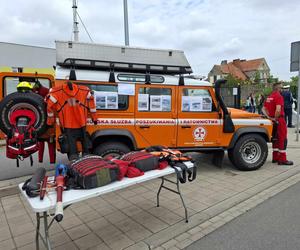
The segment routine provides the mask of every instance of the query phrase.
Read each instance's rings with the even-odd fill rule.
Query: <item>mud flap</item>
[[[223,161],[224,157],[224,151],[222,150],[218,151],[217,151],[213,153],[212,162],[212,164],[220,168],[222,168]]]

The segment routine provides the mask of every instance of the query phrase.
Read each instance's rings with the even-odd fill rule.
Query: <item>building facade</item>
[[[41,73],[54,74],[54,70],[53,66],[55,66],[56,62],[56,54],[54,48],[49,48],[34,46],[0,42],[0,71],[32,73],[35,72]]]
[[[270,76],[270,69],[265,59],[263,58],[257,58],[259,59],[247,60],[236,59],[231,62],[227,62],[227,60],[223,60],[220,65],[214,65],[208,75],[208,80],[212,83],[218,79],[223,78],[230,74],[234,77],[242,81],[246,81],[247,80],[251,82],[267,83],[267,80]]]

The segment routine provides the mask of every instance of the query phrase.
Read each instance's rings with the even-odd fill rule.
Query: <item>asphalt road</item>
[[[1,146],[3,147],[0,147],[0,181],[23,176],[30,175],[35,171],[37,167],[41,166],[45,167],[48,170],[54,169],[54,164],[50,165],[49,163],[48,150],[47,146],[45,146],[44,159],[44,163],[39,163],[37,158],[37,154],[36,152],[33,156],[34,162],[33,166],[30,166],[30,161],[28,157],[24,161],[20,161],[20,168],[16,167],[16,160],[10,159],[7,158],[5,154],[6,154],[6,150],[5,146]],[[57,163],[68,163],[67,156],[63,155],[57,152]]]
[[[198,241],[186,248],[186,250],[264,250],[300,250],[300,182],[261,204],[257,207],[253,209],[225,225]]]

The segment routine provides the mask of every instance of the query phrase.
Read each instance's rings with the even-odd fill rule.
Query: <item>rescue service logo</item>
[[[196,141],[203,141],[205,138],[207,133],[205,128],[201,127],[196,127],[198,128],[195,128],[193,132],[193,136]]]

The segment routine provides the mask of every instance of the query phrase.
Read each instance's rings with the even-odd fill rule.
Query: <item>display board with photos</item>
[[[96,105],[96,109],[99,110],[124,110],[128,108],[129,97],[130,96],[126,95],[119,94],[117,85],[88,85],[88,86],[92,91],[93,89]]]
[[[143,111],[148,112],[146,111],[161,112],[170,112],[171,110],[171,89],[167,88],[144,88],[144,87],[139,89],[138,100],[138,111]]]
[[[181,110],[184,112],[211,112],[212,110],[213,105],[212,103],[212,99],[207,89],[185,89],[183,90],[182,101],[182,106]]]

